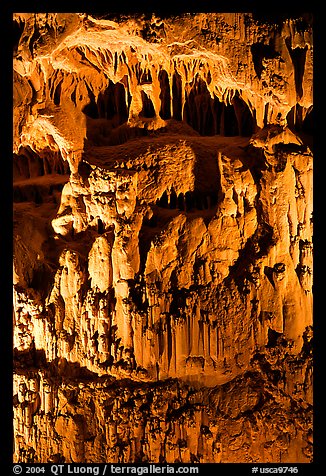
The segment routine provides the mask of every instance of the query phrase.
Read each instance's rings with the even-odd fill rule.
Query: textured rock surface
[[[312,31],[310,15],[269,25],[249,14],[198,14],[163,18],[140,16],[102,19],[80,14],[14,14],[17,39],[14,55],[14,324],[15,367],[14,388],[15,461],[116,462],[309,462],[312,457]]]

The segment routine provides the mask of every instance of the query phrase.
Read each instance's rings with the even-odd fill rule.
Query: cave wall
[[[248,14],[209,14],[163,18],[139,16],[110,20],[83,14],[14,14],[14,21],[20,36],[14,51],[14,367],[15,461],[115,462],[310,462],[312,451],[312,117],[312,27],[308,17],[267,24]]]

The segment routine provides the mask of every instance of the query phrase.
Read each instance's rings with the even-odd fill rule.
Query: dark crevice
[[[273,268],[269,267],[270,266],[265,266],[264,269],[264,273],[274,288],[275,286],[273,275]]]
[[[236,92],[231,102],[231,104],[227,105],[216,97],[212,98],[207,87],[206,82],[196,76],[192,84],[190,91],[186,93],[184,111],[184,120],[195,130],[201,135],[206,136],[210,136],[220,134],[226,136],[251,136],[255,129],[255,122],[249,108],[240,96],[238,92]]]
[[[160,113],[159,113],[161,118],[165,120],[167,120],[171,118],[171,100],[170,87],[169,78],[167,73],[165,70],[161,70],[159,74],[160,88],[161,89],[160,96],[161,104]]]
[[[127,123],[129,115],[129,109],[131,101],[130,93],[126,94],[126,87],[123,83],[127,83],[125,76],[120,82],[114,83],[110,80],[107,88],[98,95],[97,102],[93,93],[88,88],[90,101],[82,110],[87,117],[87,140],[96,145],[117,145],[125,142],[133,136],[137,136],[144,135],[144,130],[137,131],[131,129]]]
[[[270,41],[270,44],[255,43],[251,45],[251,52],[254,65],[254,68],[258,78],[261,79],[261,75],[264,68],[263,65],[263,59],[273,59],[281,55],[273,48]]]
[[[72,92],[71,97],[71,99],[75,106],[77,105],[76,100],[76,90],[75,88]]]
[[[154,215],[150,218],[144,218],[143,222],[143,226],[144,225],[148,226],[152,228],[156,228],[158,225],[158,217]]]
[[[115,84],[110,80],[107,88],[104,93],[100,93],[98,100],[99,116],[100,118],[104,118],[113,121],[113,126],[116,127],[122,124],[127,121],[129,113],[127,103],[126,105],[125,88],[122,83],[117,83]]]
[[[311,107],[306,114],[302,122],[301,131],[307,134],[313,135],[314,127],[314,111],[313,107]]]
[[[151,100],[144,91],[141,91],[142,100],[143,106],[140,116],[147,118],[151,118],[155,117],[155,110],[153,104]]]
[[[13,201],[16,203],[28,202],[32,202],[39,205],[44,202],[53,201],[56,203],[60,203],[60,197],[63,187],[64,183],[56,183],[52,184],[34,184],[14,185],[13,190]]]
[[[54,104],[58,106],[60,105],[61,92],[61,88],[62,86],[63,80],[60,80],[57,86],[56,86],[53,98]]]
[[[279,343],[279,339],[282,335],[282,334],[270,328],[268,328],[268,342],[266,347],[268,348],[272,348],[277,346]]]
[[[301,99],[303,92],[303,78],[305,67],[306,58],[307,50],[307,45],[303,48],[298,47],[292,48],[291,44],[291,40],[288,36],[285,41],[287,47],[294,67],[295,79],[296,90],[298,99]]]
[[[170,198],[169,207],[171,209],[176,209],[177,207],[177,197],[176,193],[174,189],[172,189],[170,194]]]
[[[97,226],[98,232],[99,234],[103,234],[105,231],[104,225],[102,220],[99,217],[97,220]]]
[[[47,149],[42,150],[39,154],[35,153],[30,147],[21,147],[18,154],[13,154],[13,176],[14,182],[20,180],[35,178],[50,174],[61,174],[63,175],[69,173],[69,164],[63,160],[60,153]]]
[[[251,279],[248,275],[248,270],[249,266],[262,257],[267,255],[269,250],[275,243],[273,232],[273,228],[268,224],[262,221],[261,216],[261,211],[259,206],[257,207],[258,215],[258,226],[253,236],[248,239],[244,247],[240,252],[237,260],[234,265],[230,267],[230,272],[226,280],[228,282],[233,279],[240,292],[243,293],[243,287],[244,279]],[[264,270],[265,274],[270,280],[271,284],[274,285],[272,278],[273,269],[265,266]]]
[[[265,104],[264,113],[264,127],[267,127],[268,125],[268,117],[269,107],[269,103],[267,103]]]
[[[98,109],[96,102],[95,97],[92,91],[88,88],[87,87],[88,90],[90,102],[83,108],[83,112],[89,117],[93,119],[97,119],[99,118],[99,114]]]
[[[248,106],[245,101],[240,98],[237,93],[232,100],[232,105],[233,105],[238,124],[239,135],[242,136],[247,137],[251,136],[254,132],[255,128],[255,122],[251,112]]]
[[[180,193],[177,198],[177,207],[178,209],[183,210],[185,209],[184,194],[182,193]]]
[[[12,33],[13,49],[15,53],[17,51],[19,42],[21,37],[24,30],[24,23],[17,20],[14,20],[12,26]]]
[[[90,103],[84,107],[83,112],[92,119],[106,119],[111,121],[113,127],[117,127],[126,122],[129,114],[129,107],[126,103],[125,86],[121,83],[113,83],[110,79],[107,89],[103,92],[99,94],[97,101],[96,102],[95,97],[90,89],[88,89],[89,93]]]
[[[146,84],[151,84],[152,82],[152,78],[151,74],[149,70],[145,70],[141,75],[140,79],[140,83],[141,85]]]
[[[235,108],[231,105],[225,105],[223,102],[223,108],[221,122],[221,135],[228,136],[235,136],[239,135],[239,130],[237,118],[234,109]]]
[[[184,111],[182,108],[182,83],[180,73],[174,72],[172,82],[172,117],[178,121],[184,121],[202,136],[211,136],[219,134],[226,136],[251,136],[256,128],[255,120],[248,106],[236,90],[230,104],[225,104],[216,97],[212,98],[204,80],[196,76],[192,83],[189,91],[185,91]],[[90,102],[84,107],[83,111],[90,119],[102,120],[88,126],[88,138],[96,143],[111,145],[126,142],[117,140],[112,136],[112,130],[127,124],[131,99],[130,94],[126,102],[126,92],[124,84],[110,81],[106,90],[99,94],[97,101],[88,87]],[[162,119],[167,120],[171,118],[171,97],[169,77],[166,71],[162,70],[159,74],[159,78],[161,90],[160,95],[161,104],[159,114]],[[157,115],[152,101],[145,91],[141,91],[142,107],[140,118],[151,119]],[[137,64],[132,67],[136,72],[140,69]],[[107,125],[103,124],[104,119],[108,121]]]
[[[216,112],[214,109],[212,112],[212,103],[213,101],[208,90],[205,82],[196,76],[192,84],[192,88],[186,96],[184,112],[184,120],[202,135],[212,135],[216,134],[217,129],[216,118],[214,122],[213,111]]]
[[[85,180],[89,177],[92,171],[92,169],[89,163],[83,160],[79,163],[78,168],[78,172],[81,177]]]
[[[314,114],[312,105],[306,112],[300,104],[296,104],[296,105],[292,107],[287,116],[287,122],[290,128],[298,132],[303,132],[307,134],[313,134],[313,116]]]
[[[218,200],[218,196],[217,192],[213,191],[209,192],[202,192],[198,190],[191,191],[187,191],[185,194],[181,193],[177,195],[173,188],[169,194],[165,190],[162,195],[156,202],[156,204],[159,208],[170,209],[172,210],[177,209],[182,211],[191,212],[199,210],[207,210],[213,208],[217,205]]]
[[[163,208],[167,208],[169,207],[169,203],[168,196],[166,191],[164,191],[162,195],[158,201],[157,200],[157,205]]]
[[[176,72],[175,71],[173,75],[172,88],[172,98],[173,114],[173,118],[180,121],[182,120],[182,83],[181,76]]]

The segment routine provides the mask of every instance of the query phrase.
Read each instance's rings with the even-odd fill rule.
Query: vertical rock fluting
[[[312,457],[312,29],[310,15],[268,24],[250,14],[191,14],[164,18],[140,16],[100,19],[84,14],[52,14],[14,14],[19,39],[14,54],[14,461],[41,462],[309,462]]]

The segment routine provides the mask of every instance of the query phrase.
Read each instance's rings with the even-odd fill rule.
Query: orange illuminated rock
[[[269,24],[251,14],[189,14],[161,19],[155,16],[97,17],[84,14],[14,14],[18,39],[14,54],[14,393],[15,462],[275,462],[309,462],[312,454],[312,96],[312,28],[310,15]]]

